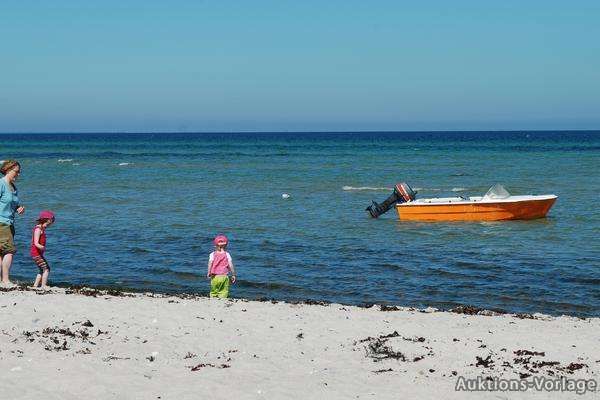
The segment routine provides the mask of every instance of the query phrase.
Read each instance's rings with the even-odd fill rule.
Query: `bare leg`
[[[33,260],[37,266],[39,270],[34,283],[34,288],[41,284],[41,288],[45,288],[49,272],[49,266],[44,258],[40,256],[36,256],[38,257],[33,257]]]
[[[2,272],[2,283],[8,284],[10,282],[9,278],[9,274],[13,258],[13,254],[8,253],[10,254],[5,254],[2,258],[1,262]]]
[[[47,288],[47,282],[50,270],[50,268],[45,268],[47,269],[44,269],[41,279],[41,287],[43,288]]]

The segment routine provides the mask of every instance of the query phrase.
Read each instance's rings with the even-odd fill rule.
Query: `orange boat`
[[[400,220],[427,221],[489,221],[512,220],[523,220],[544,218],[557,199],[557,195],[526,195],[512,196],[502,185],[496,184],[490,188],[484,196],[414,199],[401,203],[396,203],[396,209]]]
[[[544,218],[557,199],[557,195],[528,195],[512,196],[501,184],[496,184],[489,189],[484,196],[416,199],[416,192],[407,184],[403,182],[396,185],[392,194],[382,203],[373,202],[366,209],[373,218],[377,218],[395,205],[400,220],[427,221],[492,221],[524,219]]]

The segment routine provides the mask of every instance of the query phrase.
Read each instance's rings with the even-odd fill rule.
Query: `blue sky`
[[[554,129],[600,129],[600,2],[594,1],[311,1],[225,1],[52,1],[2,0],[0,18],[0,132],[231,131],[471,130]]]

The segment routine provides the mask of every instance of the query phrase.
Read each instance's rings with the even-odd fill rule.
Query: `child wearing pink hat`
[[[50,211],[45,210],[45,211],[40,212],[37,222],[33,230],[30,254],[35,264],[37,265],[39,272],[36,277],[33,287],[35,288],[39,286],[43,289],[47,289],[47,282],[50,270],[50,266],[44,256],[46,248],[46,229],[55,222],[55,215]]]
[[[215,250],[210,254],[208,262],[207,277],[211,279],[210,290],[210,297],[226,298],[229,297],[229,289],[230,283],[233,284],[236,282],[236,272],[230,255],[226,250],[228,240],[226,236],[222,235],[217,235],[214,240]],[[231,277],[229,277],[229,272],[231,272]]]

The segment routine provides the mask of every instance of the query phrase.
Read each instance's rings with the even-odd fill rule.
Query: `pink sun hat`
[[[54,220],[55,218],[55,216],[53,212],[48,210],[45,210],[41,211],[38,217],[38,219],[47,219]]]
[[[226,236],[224,235],[217,235],[214,239],[214,241],[213,241],[215,245],[226,245],[228,242],[228,240]]]

